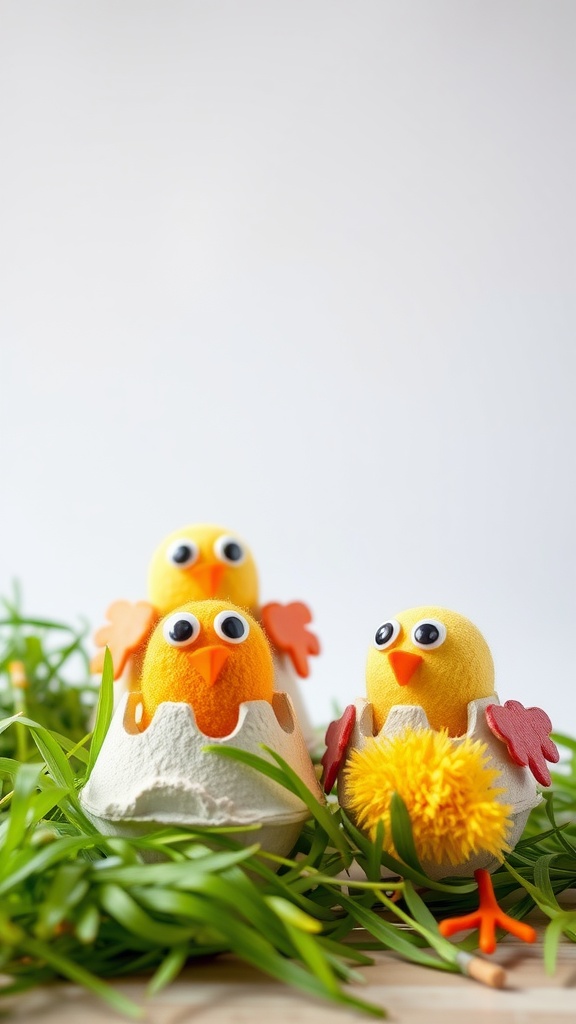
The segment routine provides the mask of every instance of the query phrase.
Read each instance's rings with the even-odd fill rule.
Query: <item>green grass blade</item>
[[[416,921],[427,930],[431,932],[438,932],[438,926],[435,918],[420,896],[418,895],[410,881],[406,879],[403,889],[403,897],[410,912]]]
[[[89,778],[101,749],[112,718],[114,701],[113,690],[114,673],[111,654],[107,647],[105,650],[103,670],[96,713],[96,718],[90,748],[85,780]]]
[[[169,863],[159,863],[123,865],[109,865],[104,861],[99,869],[102,881],[126,887],[142,885],[168,886],[186,890],[195,888],[209,877],[215,875],[236,865],[243,863],[259,850],[259,846],[255,845],[238,851],[208,853],[201,858]]]
[[[314,934],[319,934],[322,930],[322,923],[308,914],[295,904],[285,898],[277,896],[265,896],[265,903],[279,916],[285,925],[299,929],[299,931]]]
[[[100,928],[101,920],[100,913],[94,903],[90,902],[84,904],[81,908],[76,920],[75,933],[80,943],[84,945],[91,945],[95,942]]]
[[[557,956],[560,938],[562,934],[571,934],[573,941],[576,937],[576,912],[563,912],[554,917],[547,926],[544,938],[544,961],[546,972],[551,975],[555,973]]]
[[[61,630],[69,633],[72,631],[70,625],[63,623],[51,620],[26,617],[20,617],[15,614],[7,618],[0,620],[0,627],[8,626],[33,627],[34,629],[49,630]]]
[[[46,897],[39,905],[35,933],[39,939],[49,939],[75,906],[83,899],[89,889],[89,883],[86,877],[88,862],[64,862],[56,872],[49,887]]]
[[[168,953],[154,974],[147,987],[147,993],[148,997],[152,997],[156,995],[174,980],[178,976],[185,965],[188,957],[188,944],[175,945]]]
[[[369,850],[369,855],[366,861],[366,874],[369,881],[379,882],[381,878],[382,868],[382,859],[384,840],[384,824],[381,818],[377,823],[376,834]]]
[[[391,950],[399,954],[409,961],[430,967],[437,968],[441,965],[438,959],[420,948],[416,943],[410,933],[402,931],[396,926],[384,920],[371,910],[351,898],[340,894],[339,900],[352,918],[378,940],[382,948]]]
[[[552,885],[550,875],[550,867],[557,858],[557,854],[549,854],[543,856],[538,859],[534,866],[534,883],[536,887],[540,889],[542,895],[551,908],[561,909],[556,898]]]
[[[107,913],[122,925],[129,932],[153,946],[168,947],[184,943],[193,937],[193,929],[164,923],[150,917],[128,893],[117,885],[105,884],[100,887],[99,894],[100,903]]]
[[[144,1011],[134,1003],[82,966],[58,952],[50,944],[35,940],[29,939],[21,946],[26,954],[50,965],[58,975],[67,978],[92,992],[107,1003],[111,1008],[134,1019],[141,1019],[144,1015]]]
[[[0,864],[0,896],[13,892],[26,880],[41,875],[61,860],[94,846],[94,837],[78,836],[70,836],[52,841],[45,847],[31,854],[28,848],[15,852],[11,863],[3,860]]]
[[[262,746],[274,759],[280,767],[277,767],[258,755],[234,748],[217,745],[207,745],[204,750],[250,766],[298,796],[307,807],[311,814],[329,836],[336,847],[350,863],[351,854],[343,838],[335,818],[325,805],[321,804],[297,775],[283,759],[268,747]]]
[[[5,838],[2,847],[2,858],[7,858],[12,851],[22,842],[27,826],[27,820],[31,802],[31,798],[36,789],[40,769],[38,765],[22,764],[18,770],[15,777],[14,790]]]
[[[409,813],[403,800],[397,792],[392,794],[390,810],[391,816],[391,828],[394,845],[399,857],[414,871],[425,877],[425,872],[420,862],[415,846]]]

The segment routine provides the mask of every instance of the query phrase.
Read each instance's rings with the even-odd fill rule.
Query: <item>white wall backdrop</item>
[[[576,5],[570,0],[91,0],[2,0],[0,7],[1,482],[0,594],[20,579],[28,612],[99,624],[111,598],[144,598],[148,557],[165,534],[191,521],[219,521],[246,536],[258,559],[264,600],[304,598],[311,604],[324,649],[304,692],[315,722],[363,691],[364,653],[382,618],[413,604],[444,603],[470,616],[483,630],[495,654],[499,696],[544,704],[559,729],[576,732],[575,442],[576,122]]]

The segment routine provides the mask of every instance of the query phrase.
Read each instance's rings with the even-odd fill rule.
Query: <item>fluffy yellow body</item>
[[[392,794],[399,793],[409,811],[416,848],[420,858],[434,863],[461,864],[480,850],[485,850],[500,858],[509,848],[506,842],[511,827],[510,815],[512,808],[495,799],[505,791],[497,785],[501,773],[489,764],[485,745],[468,737],[455,745],[445,731],[407,729],[398,735],[372,738],[363,750],[353,750],[345,769],[345,779],[350,797],[348,806],[359,826],[374,840],[378,821],[383,821],[385,847],[393,852],[390,813]]]

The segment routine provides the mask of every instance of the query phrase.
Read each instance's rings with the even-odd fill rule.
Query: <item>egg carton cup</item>
[[[309,751],[314,751],[318,745],[318,738],[301,691],[301,684],[288,655],[273,649],[272,654],[274,670],[274,685],[275,691],[287,694],[292,703],[294,712]],[[114,681],[113,694],[114,708],[118,707],[126,693],[139,692],[140,678],[133,658],[129,658],[121,675]]]
[[[286,693],[290,699],[299,725],[308,749],[313,750],[318,744],[317,735],[309,715],[301,690],[301,682],[295,671],[290,658],[287,654],[274,650],[272,652],[274,671],[274,687],[276,691]]]
[[[517,765],[511,761],[505,744],[492,733],[486,720],[485,711],[490,704],[500,704],[498,696],[494,695],[473,701],[468,704],[467,732],[461,736],[452,738],[453,746],[459,746],[467,736],[486,745],[486,768],[496,768],[500,774],[494,786],[504,791],[494,796],[495,801],[512,806],[510,817],[512,826],[507,836],[507,842],[512,850],[521,837],[531,809],[541,802],[542,798],[532,774],[528,768]],[[436,880],[447,877],[468,877],[481,867],[491,872],[501,865],[501,860],[486,851],[480,851],[459,866],[447,863],[439,864],[422,859],[421,864],[428,876]],[[397,735],[407,728],[414,729],[431,729],[423,707],[408,705],[397,705],[392,707],[378,737]],[[356,712],[356,721],[347,749],[363,750],[374,735],[372,703],[361,697],[355,702]],[[341,773],[338,785],[338,800],[355,825],[356,819],[349,809],[349,801],[345,782]],[[383,869],[383,877],[391,877],[393,873]]]
[[[148,727],[142,731],[136,719],[142,695],[135,691],[122,696],[89,779],[79,796],[85,813],[104,835],[143,835],[168,826],[201,828],[259,826],[258,830],[233,833],[235,839],[247,845],[257,841],[265,850],[284,857],[291,850],[310,812],[300,798],[254,768],[204,749],[207,745],[248,751],[276,764],[262,744],[280,754],[319,801],[324,799],[289,696],[275,692],[272,705],[265,701],[251,701],[240,704],[238,724],[231,734],[220,738],[208,737],[198,729],[192,708],[186,703],[161,703]]]

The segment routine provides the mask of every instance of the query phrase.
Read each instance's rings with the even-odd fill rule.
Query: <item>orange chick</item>
[[[229,602],[207,600],[187,603],[161,620],[153,632],[145,652],[140,683],[143,705],[142,728],[149,725],[158,706],[165,701],[188,703],[192,707],[198,728],[207,736],[220,737],[229,735],[237,725],[240,705],[246,701],[264,700],[271,704],[274,690],[274,675],[272,657],[267,639],[262,629],[250,614]]]

